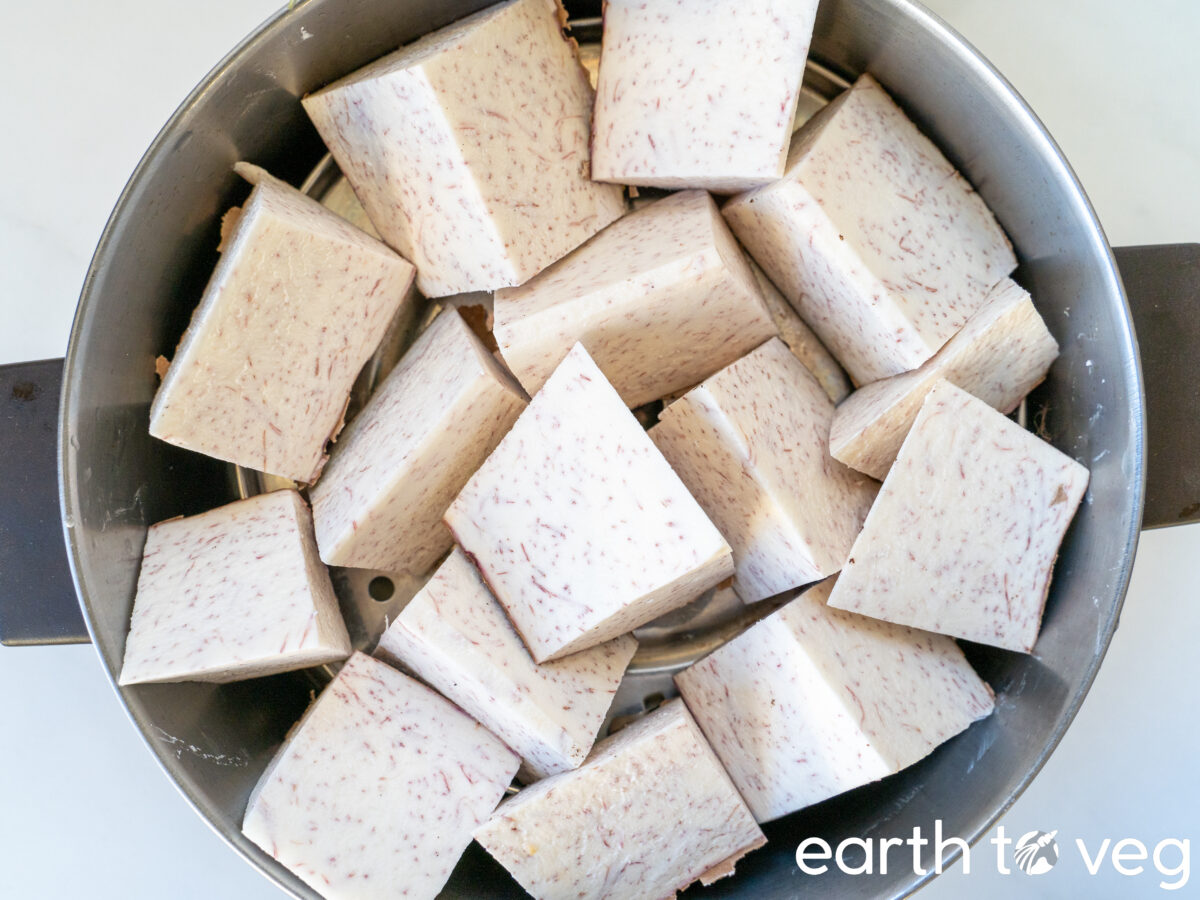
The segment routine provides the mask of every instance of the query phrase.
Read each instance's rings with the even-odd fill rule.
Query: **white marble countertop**
[[[39,4],[8,1],[0,37],[4,135],[0,157],[8,177],[0,198],[0,363],[62,355],[88,260],[127,176],[176,105],[227,50],[275,10],[276,0],[210,0],[203,4],[140,0]],[[196,816],[158,768],[123,714],[90,646],[0,650],[0,896],[101,898],[280,897],[280,892],[230,850]],[[1136,4],[1101,0],[932,0],[930,5],[994,61],[1036,110],[1071,161],[1114,245],[1200,240],[1200,4],[1190,0],[1149,0]],[[1138,838],[1150,848],[1165,837],[1200,840],[1200,735],[1192,686],[1200,680],[1200,657],[1193,644],[1200,627],[1200,525],[1144,535],[1120,629],[1082,712],[1046,768],[1002,821],[1010,835],[1058,828],[1061,840]],[[968,876],[957,867],[922,893],[922,897],[1122,897],[1158,895],[1160,875],[1121,876],[1108,861],[1094,877],[1072,851],[1045,877],[999,876],[983,857]],[[1200,886],[1199,874],[1176,896],[1194,894]]]

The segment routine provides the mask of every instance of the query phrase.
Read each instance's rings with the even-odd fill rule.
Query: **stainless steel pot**
[[[1013,239],[1022,262],[1019,277],[1032,291],[1065,352],[1031,402],[1030,413],[1055,443],[1093,468],[1092,489],[1064,545],[1041,639],[1031,658],[970,647],[971,659],[998,692],[998,712],[914,768],[768,826],[769,846],[743,861],[737,879],[716,885],[712,892],[792,896],[802,888],[792,853],[800,839],[814,834],[834,843],[847,835],[904,836],[941,818],[946,833],[975,838],[1019,794],[1057,743],[1086,693],[1116,624],[1141,521],[1145,408],[1129,315],[1107,245],[1082,193],[1050,140],[1004,81],[935,18],[899,0],[824,0],[812,55],[835,73],[874,72],[980,189]],[[66,363],[3,372],[17,439],[4,453],[26,482],[4,485],[10,499],[0,520],[0,572],[38,571],[35,592],[8,578],[12,597],[76,595],[47,584],[46,543],[66,525],[68,554],[88,629],[111,676],[118,672],[146,524],[169,516],[197,512],[230,499],[239,488],[231,468],[148,439],[145,420],[155,386],[152,359],[174,347],[215,258],[217,218],[242,195],[229,166],[248,158],[297,183],[324,152],[296,102],[299,95],[481,4],[314,0],[274,19],[229,56],[184,104],[150,149],[115,210],[88,275]],[[119,690],[133,719],[173,780],[216,829],[251,861],[299,897],[312,892],[243,839],[238,827],[247,794],[281,737],[307,703],[313,677],[300,674],[225,686],[153,685]],[[1186,398],[1163,378],[1181,371],[1162,347],[1187,335],[1170,317],[1189,282],[1194,293],[1200,261],[1195,248],[1157,248],[1121,256],[1138,304],[1140,331],[1153,327],[1160,371],[1149,373],[1151,449],[1166,458],[1179,431],[1153,424],[1196,420],[1166,405]],[[921,883],[912,873],[846,878],[832,868],[827,877],[802,880],[805,891],[851,897],[902,894]],[[1195,518],[1200,486],[1169,480],[1170,464],[1157,471],[1150,457],[1152,523]],[[79,638],[82,624],[6,604],[0,622],[6,641]],[[466,896],[511,895],[516,888],[476,847],[457,869],[450,888]],[[34,440],[61,370],[63,381],[58,460]],[[55,480],[61,480],[61,508],[36,506],[39,490]],[[1171,272],[1183,275],[1174,289],[1149,282]],[[1156,291],[1177,304],[1152,304]]]

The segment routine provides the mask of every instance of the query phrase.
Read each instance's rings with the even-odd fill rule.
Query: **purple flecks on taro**
[[[930,390],[851,551],[850,558],[830,597],[831,605],[894,622],[1017,651],[1030,652],[1036,642],[1057,550],[1088,485],[1088,469],[971,395],[943,379]]]
[[[229,682],[333,662],[348,657],[351,647],[327,571],[318,558],[309,509],[297,492],[286,489],[241,500],[198,515],[164,521],[148,528],[120,680],[121,684],[185,680]]]
[[[445,519],[460,546],[473,559],[537,662],[544,662],[602,643],[683,605],[733,573],[730,548],[581,345],[574,346],[513,427],[451,505]]]
[[[774,335],[776,330],[749,265],[708,193],[688,190],[663,198],[618,220],[581,247],[523,285],[495,292],[495,332],[502,356],[527,390],[536,393],[575,343],[581,342],[628,406],[634,407],[690,387]]]
[[[417,285],[426,296],[435,297],[521,284],[625,212],[622,188],[590,181],[588,145],[593,94],[573,43],[563,38],[556,1],[512,0],[488,8],[427,36],[303,99],[304,107],[384,240],[417,265]]]
[[[380,658],[395,661],[430,684],[487,727],[523,758],[522,780],[528,782],[579,766],[592,748],[627,666],[637,648],[637,641],[628,634],[564,658],[539,665],[534,662],[505,613],[484,584],[476,568],[456,549],[382,636],[375,654]]]
[[[850,394],[852,389],[844,370],[816,335],[804,322],[795,309],[769,279],[758,264],[751,260],[750,264],[780,338],[816,379],[833,403],[838,404]]]
[[[765,837],[682,702],[676,699],[600,743],[582,767],[542,780],[504,803],[474,837],[533,896],[547,900],[590,898],[669,897],[695,880],[707,884],[732,873],[739,858],[765,843]]]
[[[309,198],[255,166],[240,163],[234,168],[256,186],[236,216],[216,267],[151,406],[150,434],[167,442],[260,471],[304,482],[316,481],[324,464],[326,443],[339,432],[354,380],[376,347],[410,289],[414,268],[396,253]]]
[[[840,570],[876,494],[877,483],[831,458],[827,439],[835,407],[811,374],[779,339],[774,339],[712,376],[666,408],[649,433],[654,442],[732,547],[735,572],[733,587],[744,602],[754,602],[823,578]]]
[[[592,176],[602,181],[670,188],[693,187],[728,193],[772,182],[782,174],[817,7],[816,0],[751,0],[733,5],[721,0],[682,0],[648,3],[631,0],[609,0],[604,7],[603,51],[600,60],[592,144]]]
[[[251,795],[241,829],[246,836],[328,900],[405,897],[432,900],[442,888],[475,830],[494,810],[520,764],[516,756],[484,728],[434,692],[382,662],[357,652],[313,703],[268,766]]]
[[[992,694],[951,639],[845,612],[826,605],[832,583],[826,580],[676,676],[677,685],[690,710],[758,821],[763,823],[904,769],[993,709]]]
[[[863,386],[837,408],[830,433],[830,451],[838,461],[883,481],[930,388],[943,377],[1007,415],[1044,377],[1058,353],[1058,346],[1038,314],[1028,293],[1009,279],[1003,279],[962,329],[919,369]]]
[[[335,446],[325,474],[311,492],[318,545],[325,563],[419,574],[428,570],[453,543],[441,520],[449,504],[473,472],[499,442],[525,406],[525,396],[454,309],[447,309],[427,328],[375,392]]]
[[[983,303],[990,289],[1017,266],[1010,243],[981,198],[870,76],[866,74],[802,127],[793,141],[782,180],[733,197],[722,210],[734,233],[858,385],[916,368],[935,353]]]

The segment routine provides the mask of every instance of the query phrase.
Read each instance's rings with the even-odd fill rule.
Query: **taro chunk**
[[[794,138],[782,180],[733,198],[722,209],[735,235],[859,385],[916,368],[934,354],[982,304],[992,286],[1016,267],[1010,243],[980,197],[869,75],[865,75],[802,127]]]
[[[683,605],[733,573],[729,547],[581,345],[576,345],[448,510],[445,520],[462,548],[471,556],[537,662],[541,663],[600,644]]]
[[[303,482],[315,481],[324,463],[326,442],[339,431],[353,381],[378,345],[413,280],[413,267],[389,249],[298,191],[253,166],[238,164],[236,170],[256,185],[223,244],[222,254],[150,408],[150,434],[167,442],[263,472]]]
[[[495,331],[502,356],[526,389],[535,393],[576,342],[581,342],[628,406],[634,407],[689,387],[777,333],[746,259],[707,192],[687,191],[663,198],[619,220],[583,246],[524,285],[495,293]]]
[[[1017,651],[1029,652],[1035,643],[1059,545],[1085,491],[1089,478],[1087,469],[971,395],[943,379],[928,395],[877,497],[831,597],[831,605],[881,619]]]
[[[562,36],[557,0],[513,0],[489,8],[423,38],[305,98],[303,105],[384,240],[416,263],[418,286],[426,296],[437,297],[522,283],[625,212],[621,188],[590,181],[588,145],[593,94],[573,44]]]
[[[357,652],[307,711],[261,777],[251,795],[241,829],[247,837],[326,898],[433,898],[438,894],[478,826],[494,811],[518,766],[518,760],[499,740],[437,694],[387,665]]]
[[[842,368],[791,305],[767,277],[758,264],[751,261],[751,268],[760,287],[769,312],[774,322],[780,337],[792,352],[814,376],[833,403],[838,404],[851,393],[851,386]]]
[[[440,524],[447,507],[474,471],[499,442],[526,404],[524,394],[476,337],[456,310],[448,308],[436,319],[406,353],[339,440],[323,479],[312,491],[314,521],[322,560],[332,565],[351,566],[417,574],[427,571],[452,544],[451,534]]]
[[[813,376],[780,340],[774,339],[722,370],[664,409],[649,435],[732,547],[735,570],[733,586],[744,602],[754,602],[830,575],[842,567],[875,495],[878,484],[829,457],[828,434],[835,408]]]
[[[677,698],[598,744],[583,767],[537,782],[503,804],[475,834],[476,840],[513,875],[522,887],[539,900],[653,898],[670,897],[697,879],[706,884],[731,873],[740,857],[764,844],[766,839],[684,705]]]
[[[1028,293],[1009,279],[1003,279],[993,291],[988,301],[946,345],[919,369],[864,386],[837,408],[829,435],[832,456],[849,466],[880,480],[884,479],[930,388],[942,377],[1006,414],[1012,411],[1026,394],[1042,380],[1058,353],[1058,346],[1035,309]]]
[[[523,758],[525,780],[533,780],[578,766],[589,753],[638,642],[629,634],[565,658],[537,666],[500,606],[494,599],[472,564],[456,549],[423,589],[412,599],[382,637],[375,655],[400,663],[469,713]]]
[[[309,510],[297,492],[285,490],[255,496],[192,517],[172,519],[149,526],[121,674],[120,684],[173,681],[229,682],[333,662],[348,657],[351,647],[327,571],[318,559]]]
[[[758,821],[765,822],[894,773],[920,760],[938,746],[993,710],[990,688],[977,676],[953,640],[826,607],[830,583],[814,587],[675,677],[688,707]]]
[[[721,0],[678,0],[672,3],[647,3],[642,0],[608,0],[604,6],[604,31],[598,78],[592,149],[592,176],[601,181],[672,188],[695,187],[731,193],[767,183],[782,176],[817,6],[816,0],[755,0],[734,4]]]

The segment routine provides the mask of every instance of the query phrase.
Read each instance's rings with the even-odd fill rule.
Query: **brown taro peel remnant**
[[[315,482],[324,464],[326,443],[339,432],[353,382],[392,321],[413,280],[414,268],[396,253],[298,191],[255,167],[240,162],[235,169],[256,185],[236,221],[216,267],[150,408],[150,434],[167,442],[252,469],[302,482]]]

